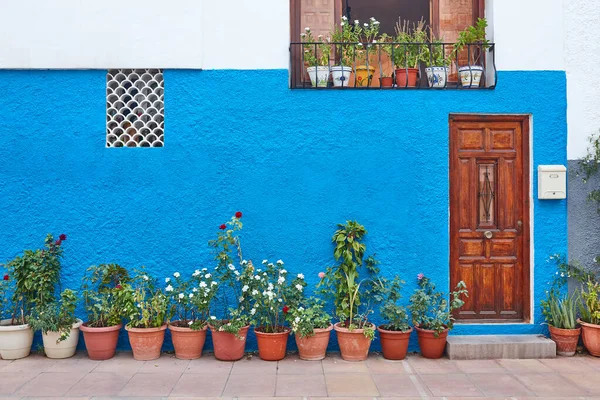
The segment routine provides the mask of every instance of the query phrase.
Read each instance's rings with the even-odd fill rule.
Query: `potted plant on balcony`
[[[107,360],[114,356],[118,341],[119,333],[122,327],[122,318],[127,314],[123,311],[127,305],[128,292],[124,291],[122,285],[130,284],[130,278],[127,270],[117,264],[102,264],[89,267],[82,281],[82,295],[87,316],[87,321],[80,326],[89,358],[93,360]]]
[[[380,87],[385,88],[393,87],[393,71],[390,72],[387,67],[391,68],[393,70],[392,51],[392,43],[394,39],[388,35],[384,33],[378,40],[380,53],[379,51],[379,55],[380,81]]]
[[[62,242],[66,240],[66,235],[61,234],[55,242],[52,235],[48,234],[45,239],[45,245],[44,249],[25,250],[22,255],[16,257],[5,265],[8,271],[4,276],[4,289],[12,293],[10,301],[3,302],[3,317],[8,317],[0,321],[0,355],[2,359],[19,359],[29,355],[33,339],[33,331],[29,325],[31,316],[36,309],[41,309],[54,300],[55,289],[60,277],[60,262],[63,253]]]
[[[454,46],[454,50],[450,57],[450,61],[456,57],[460,62],[461,56],[464,56],[463,51],[467,51],[466,57],[467,65],[459,66],[458,70],[460,82],[463,87],[470,88],[479,87],[484,69],[483,65],[484,61],[485,51],[490,47],[489,40],[486,39],[487,20],[484,18],[479,18],[474,26],[469,26],[464,31],[460,32],[457,40]]]
[[[197,268],[189,279],[183,279],[178,271],[173,274],[173,278],[169,277],[165,279],[166,286],[165,290],[171,304],[171,312],[176,319],[168,323],[175,352],[175,356],[180,359],[196,359],[201,357],[206,337],[207,323],[210,313],[210,304],[216,292],[216,284],[213,277],[204,267],[201,271]]]
[[[159,358],[164,340],[164,336],[167,325],[168,299],[161,289],[156,286],[156,279],[147,274],[143,269],[137,272],[132,282],[122,285],[125,301],[124,309],[129,321],[125,328],[127,332],[132,349],[134,359],[142,361],[153,360]]]
[[[427,58],[427,54],[425,42],[427,41],[427,34],[425,28],[425,23],[422,18],[417,25],[413,23],[411,28],[409,21],[397,22],[396,27],[396,36],[394,48],[394,58],[396,82],[398,87],[416,87],[418,79],[420,63],[425,62]]]
[[[224,361],[235,361],[243,358],[249,326],[248,314],[250,310],[250,300],[248,296],[242,296],[242,289],[254,275],[252,263],[241,259],[241,245],[237,233],[242,229],[241,212],[237,212],[226,224],[220,225],[217,239],[209,241],[209,246],[214,249],[217,265],[213,273],[217,292],[214,298],[214,305],[211,309],[211,316],[208,324],[212,337],[215,358]],[[234,262],[239,263],[243,268],[241,272],[234,266]],[[233,257],[238,257],[241,261],[235,262]],[[205,279],[211,278],[211,274],[206,274]]]
[[[284,309],[288,320],[290,322],[295,339],[298,348],[299,356],[302,360],[315,361],[321,360],[325,358],[330,336],[333,326],[331,323],[331,317],[324,309],[324,305],[323,301],[314,297],[302,301],[298,307]],[[321,272],[319,275],[321,279],[325,277],[325,273]]]
[[[444,88],[447,84],[449,73],[449,64],[446,57],[445,47],[442,40],[436,39],[432,31],[430,34],[431,40],[426,50],[427,50],[424,60],[426,66],[425,70],[427,77],[429,87],[438,88]]]
[[[348,23],[347,18],[343,15],[339,29],[337,26],[333,28],[331,39],[336,62],[340,63],[331,67],[331,73],[334,87],[348,87],[352,70],[351,66],[354,62],[355,48],[355,44],[358,40],[352,26]]]
[[[457,285],[455,291],[450,293],[451,300],[449,305],[445,294],[436,290],[435,284],[422,274],[418,274],[418,287],[414,292],[410,299],[410,304],[407,308],[411,311],[413,323],[417,332],[419,344],[422,356],[426,358],[435,359],[443,357],[449,330],[453,328],[454,319],[452,315],[453,311],[459,309],[465,304],[461,297],[462,295],[467,296],[468,294],[465,283],[461,281]]]
[[[309,76],[313,87],[327,87],[330,71],[330,59],[331,47],[330,43],[323,40],[323,36],[319,35],[316,41],[314,38],[308,26],[301,35],[303,44],[303,58],[304,62],[307,66],[306,70]]]
[[[384,302],[380,310],[381,317],[386,322],[377,328],[380,336],[383,355],[386,359],[395,360],[401,360],[405,358],[408,350],[410,336],[413,330],[409,325],[408,315],[405,308],[397,303],[401,298],[401,288],[404,283],[397,275],[391,282],[381,278],[383,289]]]
[[[334,234],[332,240],[335,245],[334,252],[334,258],[341,263],[333,267],[328,267],[325,275],[318,285],[323,295],[333,297],[335,315],[340,321],[334,325],[342,358],[348,361],[361,361],[367,358],[370,345],[375,336],[375,327],[368,319],[373,312],[372,307],[372,301],[378,299],[373,293],[378,287],[371,278],[360,280],[359,273],[362,266],[366,246],[362,241],[367,232],[364,226],[355,221],[347,221],[346,224],[339,224],[338,229]],[[371,256],[364,261],[369,272],[376,273],[376,267],[377,261]]]
[[[362,28],[358,19],[354,21],[354,33],[358,41],[356,49],[356,53],[355,86],[358,87],[367,87],[371,86],[375,70],[375,68],[370,61],[371,55],[377,54],[377,39],[379,32],[379,27],[380,23],[375,18],[371,17],[368,23],[365,22]]]
[[[582,337],[584,345],[590,354],[600,358],[600,283],[594,280],[591,277],[587,280],[585,288],[581,291],[582,302],[580,306],[580,318],[577,322],[582,326]]]
[[[36,309],[30,321],[30,325],[34,331],[38,330],[42,332],[42,336],[45,354],[48,358],[57,359],[69,358],[75,355],[76,350],[79,339],[79,328],[83,321],[75,317],[75,311],[78,300],[76,293],[69,289],[65,289],[60,295],[59,299],[57,299]]]

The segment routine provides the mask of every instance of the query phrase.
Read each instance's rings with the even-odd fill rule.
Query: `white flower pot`
[[[11,319],[0,320],[0,358],[7,360],[12,360],[26,357],[30,354],[33,338],[33,332],[28,324],[20,325],[11,325]]]
[[[316,67],[308,67],[307,70],[313,87],[326,87],[329,79],[329,75],[330,71],[328,66],[320,66]]]
[[[429,67],[425,68],[429,87],[442,88],[446,86],[447,79],[449,74],[449,67],[434,66],[433,67]]]
[[[479,66],[465,66],[459,68],[459,74],[462,86],[465,87],[479,87],[481,79],[483,72],[483,67]]]
[[[45,353],[48,358],[57,359],[69,358],[75,355],[75,354],[79,339],[79,326],[83,323],[79,318],[76,323],[73,324],[69,335],[64,341],[58,341],[61,336],[59,332],[48,332],[42,335]]]
[[[330,68],[334,87],[348,87],[350,80],[350,76],[352,72],[352,68],[347,66],[334,66]]]

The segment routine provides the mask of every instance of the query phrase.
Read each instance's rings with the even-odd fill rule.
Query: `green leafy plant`
[[[95,266],[95,265],[88,268],[82,280],[82,294],[84,306],[87,313],[87,326],[97,328],[115,326],[121,323],[122,318],[127,314],[124,311],[128,301],[127,292],[123,290],[123,285],[130,283],[130,278],[127,270],[117,264],[102,264]]]
[[[433,330],[436,337],[447,328],[452,330],[454,321],[452,314],[453,311],[461,308],[464,304],[461,296],[468,296],[467,288],[464,282],[460,281],[457,285],[455,291],[450,293],[451,300],[449,305],[446,295],[443,292],[437,291],[434,283],[422,274],[418,274],[418,287],[410,298],[410,304],[408,307],[412,315],[413,325],[417,326],[422,329]]]
[[[420,62],[427,62],[429,58],[428,46],[424,44],[428,41],[428,36],[425,21],[422,19],[417,23],[410,24],[407,20],[397,22],[396,27],[396,35],[394,49],[394,63],[397,69],[406,68],[419,68]]]
[[[66,288],[60,295],[59,299],[53,301],[35,309],[33,314],[29,321],[30,325],[33,330],[39,330],[44,334],[51,332],[56,332],[60,333],[57,343],[66,340],[70,335],[73,324],[77,322],[75,315],[75,311],[78,300],[76,292]]]
[[[338,64],[344,66],[349,66],[353,64],[356,52],[356,44],[360,40],[353,26],[348,22],[346,17],[343,15],[339,28],[337,25],[332,29],[331,38],[333,48]]]
[[[600,325],[600,283],[591,279],[586,282],[586,287],[582,289],[581,296],[582,301],[579,308],[581,321],[592,324]]]
[[[56,241],[51,234],[47,234],[44,249],[25,250],[22,255],[16,257],[4,265],[8,270],[8,280],[13,283],[11,303],[12,311],[10,316],[12,324],[25,324],[34,309],[41,309],[55,300],[55,292],[60,280],[61,259],[63,253],[62,244],[66,239],[66,235],[61,234]]]
[[[600,163],[600,132],[590,136],[588,139],[589,145],[588,144],[587,154],[579,162],[576,171],[576,176],[580,177],[583,183],[588,183],[592,177],[598,174]],[[598,212],[600,213],[600,189],[594,188],[588,194],[588,200],[596,203]],[[598,263],[598,257],[596,261]]]
[[[129,321],[127,326],[131,328],[155,328],[163,326],[168,320],[168,309],[169,303],[168,299],[161,289],[157,287],[156,279],[148,275],[143,269],[138,271],[130,283],[122,284],[122,288],[124,300],[124,311]]]
[[[310,297],[304,301],[298,307],[289,308],[286,312],[286,317],[290,324],[294,333],[301,337],[308,337],[316,335],[314,329],[325,329],[329,327],[331,323],[331,317],[325,310],[325,305],[322,300],[314,297]]]
[[[188,279],[184,279],[179,272],[175,272],[172,278],[168,277],[164,279],[166,285],[165,292],[170,302],[170,314],[175,316],[175,320],[171,322],[171,325],[181,327],[188,327],[194,330],[200,330],[205,326],[210,315],[210,308],[211,302],[217,291],[217,283],[214,279],[212,274],[207,272],[207,268],[195,270]]]
[[[308,26],[301,35],[303,45],[304,61],[309,66],[329,66],[331,54],[331,49],[330,38],[327,38],[327,41],[324,41],[323,36],[319,35],[316,40],[313,36]]]
[[[574,292],[570,295],[565,295],[562,299],[552,294],[548,299],[549,313],[549,317],[547,317],[547,322],[553,326],[562,329],[575,329],[577,326],[577,307],[580,302],[578,292]]]
[[[490,42],[486,38],[486,29],[488,25],[486,18],[478,18],[476,24],[468,27],[461,31],[454,45],[454,50],[449,57],[450,61],[457,57],[466,49],[467,51],[468,61],[470,65],[479,65],[482,56],[490,46]]]
[[[401,280],[399,276],[395,276],[393,280],[381,280],[382,290],[384,298],[383,304],[380,310],[381,317],[385,322],[381,327],[386,330],[406,332],[410,330],[409,320],[407,312],[405,307],[398,304],[401,298],[401,292],[402,286],[405,282]]]

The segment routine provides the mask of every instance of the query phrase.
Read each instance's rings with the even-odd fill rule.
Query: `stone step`
[[[523,359],[556,358],[556,343],[542,335],[530,334],[532,335],[464,335],[448,336],[446,350],[448,357],[453,360],[507,359]]]

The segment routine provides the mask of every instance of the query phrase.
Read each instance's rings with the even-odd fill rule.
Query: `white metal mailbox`
[[[538,199],[566,199],[566,167],[562,165],[538,165]]]

